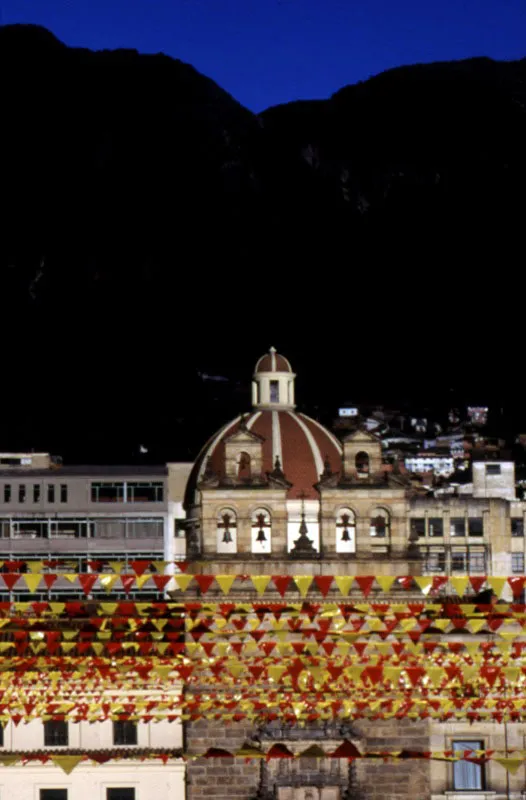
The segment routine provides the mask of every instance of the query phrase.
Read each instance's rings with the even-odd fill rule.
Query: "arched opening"
[[[355,461],[355,466],[357,471],[359,475],[369,475],[369,455],[366,451],[361,451],[356,454]]]
[[[218,512],[217,519],[217,553],[237,553],[237,516],[235,511],[230,508],[223,508]]]
[[[258,508],[251,514],[251,529],[252,533],[251,540],[251,549],[253,554],[267,554],[271,552],[272,521],[271,516],[268,510],[264,508]]]
[[[371,537],[380,538],[385,538],[389,537],[390,521],[389,513],[383,508],[375,508],[371,516],[370,525],[370,533]]]
[[[337,515],[336,522],[336,533],[335,548],[337,553],[352,553],[356,552],[356,517],[354,512],[349,508],[341,508]]]
[[[238,457],[238,477],[240,480],[247,479],[251,478],[251,458],[249,454],[245,452],[241,452]]]

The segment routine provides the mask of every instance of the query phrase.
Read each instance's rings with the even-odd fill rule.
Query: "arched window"
[[[369,457],[368,453],[364,451],[361,451],[356,454],[355,461],[355,465],[358,475],[369,475]]]
[[[336,553],[352,553],[356,552],[356,518],[354,512],[349,508],[343,508],[339,510],[336,519]]]
[[[270,513],[265,508],[258,508],[252,513],[251,522],[251,549],[253,554],[266,554],[271,553],[272,522]]]
[[[234,510],[230,508],[223,508],[218,512],[217,519],[217,553],[237,553],[237,516]]]
[[[238,468],[238,478],[242,480],[243,479],[250,479],[251,475],[251,459],[249,454],[245,452],[240,452],[237,458]]]
[[[384,508],[375,508],[371,516],[370,525],[370,533],[371,537],[380,538],[389,538],[390,520],[389,514]]]

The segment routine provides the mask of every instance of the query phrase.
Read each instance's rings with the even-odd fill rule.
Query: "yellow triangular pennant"
[[[335,581],[338,588],[340,592],[343,596],[347,596],[353,582],[354,578],[353,576],[335,576]]]
[[[42,577],[40,574],[24,574],[23,579],[29,591],[33,593],[35,592],[41,581]]]
[[[186,591],[188,587],[194,576],[183,573],[174,576],[175,581],[178,587],[182,591]]]
[[[235,573],[234,575],[216,575],[215,579],[222,591],[225,595],[229,594],[236,577]]]
[[[305,597],[307,593],[309,588],[313,581],[313,576],[305,575],[294,575],[293,579],[302,597]]]
[[[383,592],[388,592],[391,588],[393,584],[396,579],[397,578],[393,576],[378,575],[374,577],[376,581],[381,588]]]
[[[500,597],[503,590],[504,586],[507,582],[507,577],[488,577],[487,582],[491,587],[497,597]]]
[[[268,575],[250,575],[252,583],[258,594],[258,595],[262,595],[265,591],[272,577]]]
[[[456,594],[461,598],[464,594],[466,589],[469,582],[469,578],[462,576],[458,576],[456,577],[449,577],[449,583],[453,588]]]

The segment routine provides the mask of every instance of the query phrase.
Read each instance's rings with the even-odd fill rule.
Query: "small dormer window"
[[[270,380],[270,403],[279,403],[279,380]]]

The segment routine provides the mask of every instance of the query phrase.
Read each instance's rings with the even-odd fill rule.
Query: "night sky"
[[[126,47],[145,52],[162,52],[190,63],[218,83],[252,111],[260,111],[272,105],[300,98],[324,98],[345,84],[362,80],[387,68],[410,63],[457,59],[483,55],[499,59],[517,59],[525,56],[526,0],[319,0],[0,0],[2,23],[36,23],[45,26],[68,45],[94,49]]]

